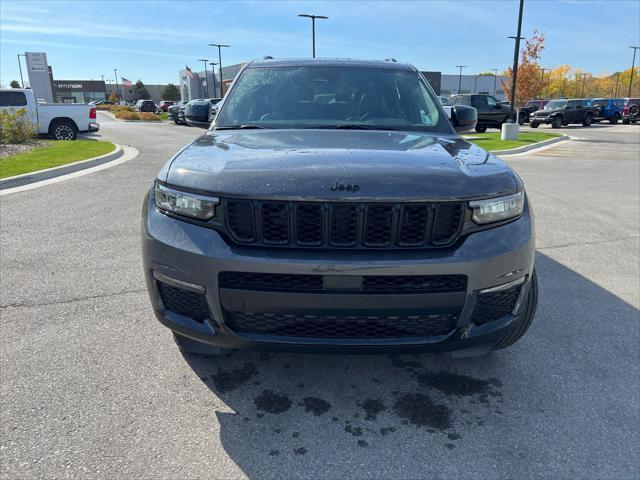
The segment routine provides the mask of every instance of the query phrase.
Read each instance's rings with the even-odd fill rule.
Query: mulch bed
[[[37,142],[33,142],[25,144],[4,144],[0,145],[0,158],[2,158],[21,153],[27,152],[33,149],[45,146],[46,142]]]

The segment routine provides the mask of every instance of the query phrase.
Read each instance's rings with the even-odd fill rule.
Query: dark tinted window
[[[488,105],[487,97],[483,95],[474,95],[472,98],[472,106],[476,108],[486,108]]]
[[[358,126],[394,130],[409,130],[451,132],[451,127],[446,116],[441,114],[441,108],[438,101],[418,72],[407,70],[343,66],[288,66],[268,68],[247,68],[235,82],[216,120],[216,127],[240,125],[253,125],[265,128],[329,128],[343,126]]]
[[[9,91],[5,92],[0,92],[0,107],[21,107],[27,105],[26,95],[22,92],[12,92]]]

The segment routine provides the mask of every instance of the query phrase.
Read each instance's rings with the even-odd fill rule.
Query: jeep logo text
[[[331,185],[331,191],[339,191],[354,192],[354,193],[359,191],[360,189],[359,185],[355,184],[340,184],[336,182]]]

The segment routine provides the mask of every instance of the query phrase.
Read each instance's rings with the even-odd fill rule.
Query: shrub
[[[104,104],[99,104],[98,106],[97,104],[95,108],[98,110],[106,111],[111,110],[112,105]]]
[[[154,113],[146,112],[119,111],[115,113],[116,118],[124,120],[135,120],[156,121],[161,121],[160,117]]]
[[[0,111],[0,144],[21,144],[30,142],[38,135],[38,124],[34,123],[29,117],[25,108],[16,109],[12,109]]]

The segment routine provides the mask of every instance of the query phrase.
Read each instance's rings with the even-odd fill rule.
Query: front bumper
[[[553,121],[557,116],[555,115],[542,117],[538,117],[534,115],[534,116],[530,117],[530,123],[545,124],[551,124]]]
[[[144,272],[154,312],[161,323],[177,333],[209,344],[226,348],[256,348],[311,351],[385,352],[414,350],[427,351],[446,351],[461,350],[485,353],[504,335],[518,315],[522,299],[526,294],[533,269],[535,246],[533,219],[527,203],[522,217],[505,225],[471,234],[456,249],[431,251],[365,251],[276,249],[238,246],[227,243],[217,231],[169,217],[155,209],[152,193],[145,198],[142,222],[142,243]],[[228,325],[229,309],[246,310],[265,308],[283,313],[299,309],[311,308],[315,314],[324,309],[331,315],[371,315],[380,310],[396,314],[407,308],[439,308],[448,302],[459,302],[460,310],[453,329],[445,335],[395,338],[320,338],[301,336],[256,335],[236,332]],[[456,275],[466,275],[466,289],[457,295],[371,294],[366,296],[347,293],[316,293],[303,295],[289,292],[230,292],[219,285],[220,272],[241,272],[277,274],[319,275],[337,277]],[[472,322],[479,292],[511,283],[521,284],[518,301],[513,311],[494,321],[478,324]],[[210,315],[208,319],[198,321],[165,309],[159,291],[159,283],[203,294]]]

